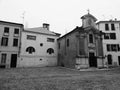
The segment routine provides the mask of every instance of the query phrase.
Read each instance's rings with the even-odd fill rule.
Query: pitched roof
[[[47,30],[47,28],[40,27],[37,27],[33,28],[27,28],[23,31],[26,31],[36,33],[45,34],[50,35],[61,36],[59,35],[61,34],[57,33]]]
[[[11,24],[23,26],[23,24],[19,23],[17,23],[5,21],[0,20],[0,23],[9,24]]]
[[[97,22],[97,24],[102,23],[120,23],[120,20],[109,20],[107,21],[101,21]]]
[[[82,33],[83,31],[83,33],[91,31],[91,30],[95,33],[102,34],[104,32],[97,30],[99,29],[92,28],[94,27],[89,27],[85,29],[86,28],[80,27],[76,26],[78,27],[75,28],[71,31],[57,39],[58,40],[59,40],[65,37],[74,32],[75,32],[79,31],[77,32]],[[89,30],[86,30],[87,29]]]
[[[69,35],[74,32],[81,30],[82,32],[84,30],[83,27],[80,27],[76,26],[76,28],[75,28],[71,31],[57,39],[59,40]]]

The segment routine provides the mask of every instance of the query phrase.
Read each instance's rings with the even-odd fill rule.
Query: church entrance
[[[97,56],[96,58],[93,52],[90,52],[89,55],[89,66],[92,67],[97,67]]]

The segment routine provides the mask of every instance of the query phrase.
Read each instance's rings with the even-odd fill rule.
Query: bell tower
[[[89,9],[88,11],[88,14],[85,15],[81,17],[82,21],[82,27],[84,28],[91,27],[96,28],[96,23],[97,19],[92,15],[89,13]]]

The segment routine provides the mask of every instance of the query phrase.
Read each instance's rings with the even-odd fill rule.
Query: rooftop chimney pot
[[[47,28],[45,29],[49,30],[49,24],[45,23],[43,23],[43,28]]]

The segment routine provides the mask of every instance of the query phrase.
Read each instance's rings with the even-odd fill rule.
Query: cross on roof
[[[89,15],[90,11],[88,8],[88,11],[87,9]]]

